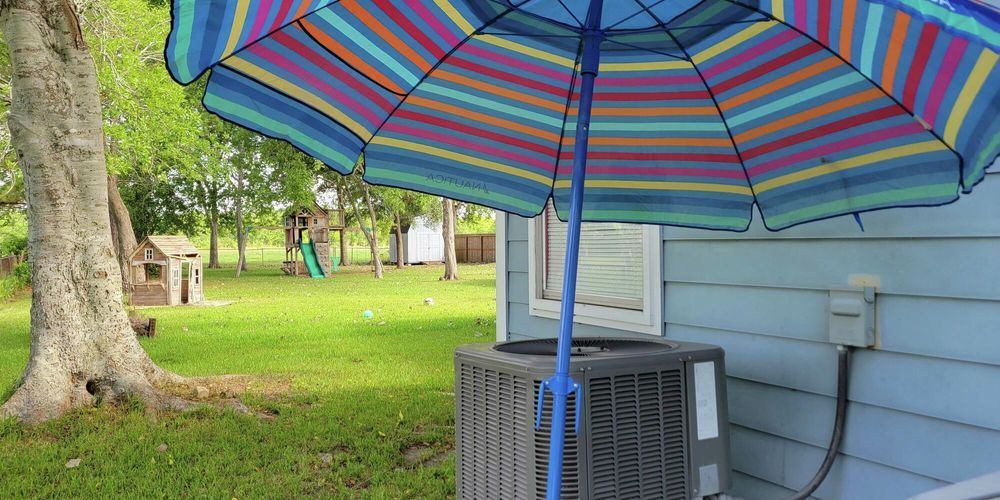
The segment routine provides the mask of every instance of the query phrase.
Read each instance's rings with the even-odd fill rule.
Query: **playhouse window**
[[[172,283],[174,287],[179,287],[180,285],[180,269],[176,268],[174,268],[171,273],[172,277]]]
[[[144,259],[148,261],[153,259],[153,255],[154,255],[153,249],[145,249],[144,254]]]
[[[200,269],[195,268],[197,269],[194,269],[194,282],[196,285],[200,284]]]
[[[318,225],[318,218],[313,218],[312,221],[313,225]]]

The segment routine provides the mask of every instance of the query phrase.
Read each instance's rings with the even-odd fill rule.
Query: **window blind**
[[[586,222],[582,224],[576,302],[641,310],[643,306],[644,283],[643,274],[643,233],[641,225],[620,223],[592,223]],[[564,271],[567,224],[558,219],[551,203],[545,210],[542,242],[545,267],[544,275],[543,298],[560,300]]]

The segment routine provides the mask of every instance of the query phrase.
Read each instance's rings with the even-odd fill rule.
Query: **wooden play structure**
[[[201,253],[185,236],[149,236],[140,243],[130,256],[131,271],[130,275],[129,296],[131,305],[149,306],[154,305],[174,305],[198,303],[204,301],[202,281],[203,273]]]
[[[344,215],[342,210],[327,210],[316,204],[294,208],[285,214],[284,221],[286,255],[283,267],[285,273],[295,276],[310,276],[316,278],[329,276],[332,271],[332,265],[330,247],[330,231],[344,231]]]

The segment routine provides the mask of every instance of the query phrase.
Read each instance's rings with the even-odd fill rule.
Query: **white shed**
[[[412,224],[403,226],[404,263],[413,264],[431,262],[442,262],[444,258],[444,242],[441,222],[434,223],[423,217],[417,217]],[[389,238],[390,246],[390,262],[397,263],[397,253],[395,231],[394,229]]]

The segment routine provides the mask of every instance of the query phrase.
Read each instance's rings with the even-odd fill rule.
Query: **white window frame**
[[[144,260],[149,261],[153,260],[154,256],[154,252],[152,248],[148,248],[144,250]]]
[[[584,324],[658,336],[663,336],[663,309],[662,248],[663,243],[660,225],[642,225],[643,240],[642,244],[643,264],[643,306],[641,310],[581,303],[575,304],[574,323]],[[544,226],[544,217],[539,216],[528,220],[528,257],[529,315],[558,320],[560,316],[561,301],[543,298],[544,262],[543,232]]]

